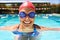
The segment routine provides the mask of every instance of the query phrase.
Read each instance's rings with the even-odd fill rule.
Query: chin
[[[24,24],[24,26],[29,27],[33,24]]]
[[[29,24],[25,24],[24,26],[28,27],[32,25]]]

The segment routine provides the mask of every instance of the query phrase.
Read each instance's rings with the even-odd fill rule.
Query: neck
[[[33,26],[29,27],[31,26],[27,27],[23,26],[25,25],[20,24],[19,30],[22,32],[33,32],[34,29]]]
[[[24,29],[29,28],[31,28],[29,29],[33,28],[33,24],[32,26],[29,26],[27,27],[22,24],[21,23],[20,28]]]

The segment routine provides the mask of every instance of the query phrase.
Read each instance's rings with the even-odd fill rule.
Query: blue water
[[[34,23],[41,26],[52,28],[60,28],[60,16],[50,16],[46,17],[45,14],[41,14],[35,17],[35,22]],[[2,27],[6,26],[4,27],[8,26],[12,26],[16,24],[19,24],[20,22],[18,15],[19,14],[1,14],[0,17],[0,27]],[[39,36],[38,35],[37,40],[60,40],[60,31],[41,31],[43,32],[39,31],[41,32]],[[0,31],[0,40],[14,40],[14,36],[15,36],[11,31],[1,30]]]

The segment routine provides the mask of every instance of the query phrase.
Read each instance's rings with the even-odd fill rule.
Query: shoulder
[[[33,25],[38,29],[43,30],[41,31],[48,30],[51,28],[47,28],[43,26],[40,26],[36,24]]]
[[[35,24],[33,24],[37,29],[41,29],[39,25]]]
[[[16,24],[16,25],[4,27],[7,29],[5,30],[13,31],[17,29],[15,28],[17,28],[19,24]]]
[[[16,25],[11,26],[11,29],[15,30],[19,25],[20,24],[16,24]]]
[[[38,29],[45,29],[47,27],[40,26],[36,24],[33,25]]]

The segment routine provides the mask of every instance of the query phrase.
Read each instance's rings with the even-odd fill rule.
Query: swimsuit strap
[[[37,31],[36,28],[35,24],[33,24],[34,28],[34,32]]]
[[[12,32],[15,34],[19,34],[18,35],[22,34],[22,32],[18,32],[18,31],[20,24],[19,24],[16,30]]]
[[[21,24],[19,24],[16,30],[18,30],[20,25]]]

